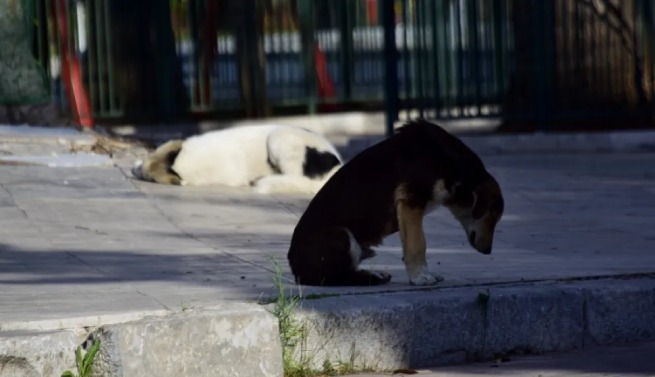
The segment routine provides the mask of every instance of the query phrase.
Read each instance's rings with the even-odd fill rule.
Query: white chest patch
[[[425,213],[428,213],[434,210],[446,200],[450,197],[450,194],[446,188],[444,180],[437,180],[434,185],[432,191],[432,200],[428,202],[428,203],[425,209]]]

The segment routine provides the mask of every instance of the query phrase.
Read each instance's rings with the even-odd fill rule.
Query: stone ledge
[[[593,345],[605,345],[655,339],[655,279],[618,280],[614,278],[584,282],[514,286],[498,286],[487,288],[456,288],[419,292],[345,296],[305,301],[295,317],[307,325],[309,336],[303,348],[304,356],[311,359],[315,367],[320,369],[324,361],[341,362],[354,359],[357,366],[380,371],[410,367],[414,368],[492,359],[497,356],[515,353],[538,353],[568,350]]]
[[[136,321],[102,326],[91,332],[91,338],[101,340],[101,347],[94,364],[94,374],[108,377],[139,376],[175,377],[184,376],[210,377],[221,376],[283,376],[278,320],[263,307],[257,304],[225,303],[217,307],[186,311],[163,317],[147,317]],[[74,350],[88,337],[89,331],[81,329],[50,332],[0,332],[0,377],[41,377],[60,376],[63,371],[75,368]]]

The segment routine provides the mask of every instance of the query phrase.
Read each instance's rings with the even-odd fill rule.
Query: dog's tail
[[[171,140],[158,147],[154,152],[149,155],[142,161],[140,160],[136,161],[132,169],[133,176],[138,179],[165,184],[180,185],[184,183],[181,178],[172,168],[174,162],[182,148],[184,140]]]

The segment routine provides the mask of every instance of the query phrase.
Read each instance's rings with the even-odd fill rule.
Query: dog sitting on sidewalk
[[[136,161],[131,174],[140,179],[164,184],[181,185],[199,185],[252,186],[258,193],[296,192],[315,194],[329,177],[342,166],[342,159],[332,144],[321,135],[299,127],[275,125],[263,125],[259,126],[244,126],[209,132],[182,140],[171,140],[160,146],[143,161]]]
[[[402,243],[403,257],[410,283],[414,285],[433,285],[444,278],[428,272],[426,260],[426,244],[423,228],[423,217],[438,205],[445,206],[461,224],[472,247],[483,254],[490,254],[496,225],[503,213],[504,201],[499,185],[486,169],[478,156],[461,141],[437,125],[421,119],[404,125],[396,134],[360,153],[334,174],[314,197],[295,228],[288,253],[290,266],[298,284],[326,286],[361,285],[377,285],[389,282],[391,277],[388,273],[357,268],[362,260],[375,255],[372,247],[380,244],[384,237],[399,231]]]

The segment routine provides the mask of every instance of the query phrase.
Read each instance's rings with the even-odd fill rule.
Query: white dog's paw
[[[378,285],[382,285],[388,283],[391,279],[391,274],[385,272],[373,270],[360,270],[356,272],[357,277],[358,285],[364,283],[365,285],[369,285],[373,286]]]
[[[432,274],[428,272],[422,272],[412,279],[410,276],[410,285],[417,285],[424,286],[437,284],[445,279],[441,276]]]
[[[253,191],[260,194],[269,194],[273,192],[273,186],[269,180],[263,179],[259,179],[253,183]]]

